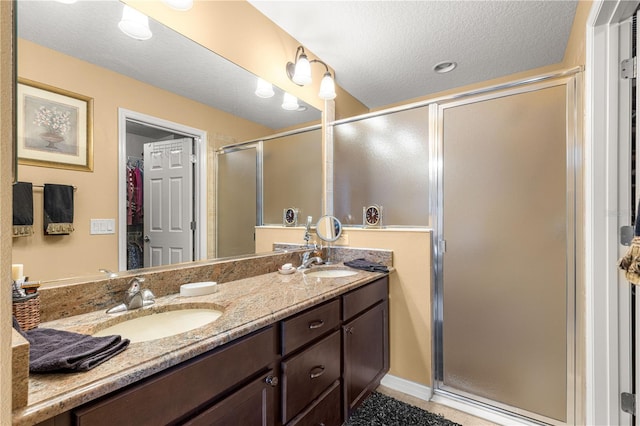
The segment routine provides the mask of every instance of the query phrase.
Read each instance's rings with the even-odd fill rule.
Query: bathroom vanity
[[[66,425],[163,424],[210,425],[214,424],[297,425],[313,424],[340,425],[368,394],[375,389],[389,368],[388,305],[388,274],[359,271],[354,276],[335,278],[309,278],[300,272],[287,276],[273,273],[222,284],[217,294],[188,299],[194,305],[213,303],[225,313],[209,326],[173,337],[130,345],[126,351],[93,370],[85,373],[43,375],[30,378],[30,387],[44,394],[31,396],[27,407],[14,413],[14,424]],[[74,318],[68,330],[92,330],[97,312]],[[174,294],[160,299],[158,305],[183,304],[187,301]],[[58,386],[57,393],[68,387],[67,401],[64,395],[44,395],[46,386]],[[68,318],[46,324],[59,326],[69,322]]]

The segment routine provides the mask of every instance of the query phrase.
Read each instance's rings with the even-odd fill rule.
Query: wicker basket
[[[34,297],[23,301],[13,301],[13,313],[23,331],[27,331],[37,327],[40,322],[40,297],[39,294]]]

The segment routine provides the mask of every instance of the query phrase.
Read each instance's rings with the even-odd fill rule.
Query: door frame
[[[630,108],[624,94],[628,89],[619,77],[619,63],[623,59],[620,23],[631,16],[640,2],[594,0],[587,23],[586,34],[585,106],[584,184],[585,188],[585,245],[583,270],[585,283],[586,359],[585,377],[582,381],[585,389],[584,410],[586,424],[611,424],[630,425],[633,421],[631,416],[621,411],[619,402],[620,392],[632,392],[628,387],[631,368],[627,353],[630,337],[628,330],[629,285],[623,278],[617,267],[617,260],[625,249],[619,243],[618,231],[621,225],[630,225],[629,201],[619,195],[628,189],[620,174],[627,170],[628,154],[621,149],[627,144],[628,132],[623,129],[628,126]]]
[[[194,234],[194,260],[203,260],[207,258],[207,228],[206,224],[207,214],[207,135],[206,131],[122,108],[118,108],[118,137],[119,141],[118,150],[118,253],[119,271],[127,271],[126,251],[127,247],[126,224],[126,156],[126,121],[134,121],[146,125],[193,138],[195,143],[194,154],[196,158],[193,189],[194,203],[194,219],[198,225]]]

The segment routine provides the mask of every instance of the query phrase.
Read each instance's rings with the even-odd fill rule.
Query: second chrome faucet
[[[106,313],[113,313],[126,311],[140,308],[144,306],[149,306],[155,302],[155,295],[148,289],[142,289],[141,285],[146,279],[142,277],[135,277],[129,281],[129,288],[125,291],[124,302],[109,309]]]

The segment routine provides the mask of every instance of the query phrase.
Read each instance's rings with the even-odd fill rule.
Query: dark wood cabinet
[[[275,400],[277,391],[277,381],[274,381],[274,373],[272,369],[260,377],[193,418],[183,424],[187,426],[234,425],[253,426],[271,426],[275,424]]]
[[[322,394],[330,385],[340,378],[341,372],[341,352],[340,331],[335,332],[282,363],[282,422],[286,424],[290,420]]]
[[[388,304],[388,276],[321,304],[136,383],[41,423],[46,426],[59,425],[91,426],[110,425],[246,425],[250,426],[297,425],[340,426],[351,413],[378,385],[382,377],[389,369]]]
[[[353,411],[379,384],[381,379],[389,368],[389,362],[387,336],[387,302],[385,301],[376,305],[369,310],[345,324],[342,333],[343,337],[344,363],[343,370],[346,417],[350,415]]]
[[[341,390],[340,381],[337,380],[313,403],[305,410],[290,422],[287,426],[338,426],[342,425],[342,414],[339,408],[341,405]]]
[[[158,374],[99,400],[71,411],[78,426],[124,425],[129,424],[143,425],[178,424],[198,413],[245,381],[267,369],[277,358],[277,334],[274,326],[265,329]]]

